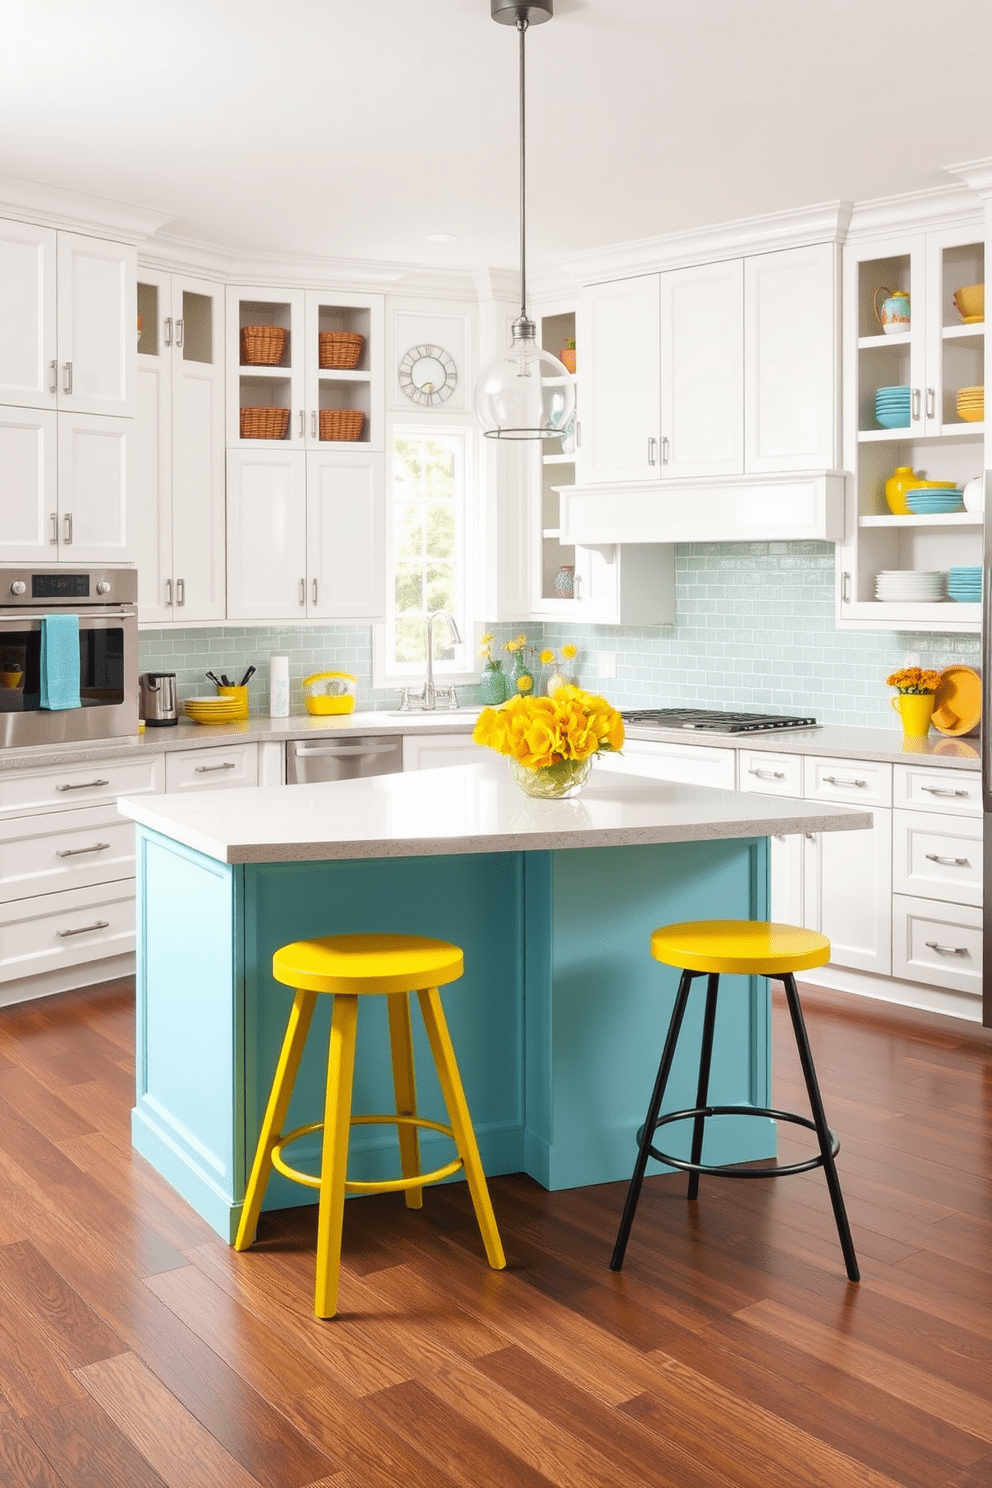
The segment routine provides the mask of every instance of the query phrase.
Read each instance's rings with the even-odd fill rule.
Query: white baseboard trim
[[[12,981],[0,986],[0,1007],[7,1006],[136,974],[136,962],[134,953],[127,953],[88,962],[75,966]]]
[[[804,983],[867,997],[921,1010],[945,1014],[981,1024],[982,1014],[982,1000],[975,995],[839,967],[829,964],[801,974],[796,979]]]

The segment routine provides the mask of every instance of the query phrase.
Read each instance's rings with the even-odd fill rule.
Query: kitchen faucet
[[[447,610],[436,610],[429,615],[427,621],[427,675],[423,690],[402,689],[401,711],[412,711],[415,707],[425,711],[435,711],[439,702],[450,709],[458,709],[455,686],[435,686],[433,671],[434,639],[434,624],[440,618],[446,619],[449,628],[451,641],[455,645],[461,642],[461,636],[454,617]]]

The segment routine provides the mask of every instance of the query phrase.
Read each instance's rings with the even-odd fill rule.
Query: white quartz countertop
[[[118,811],[144,826],[219,861],[232,864],[400,857],[672,843],[867,828],[873,823],[869,812],[815,803],[678,784],[596,770],[579,796],[563,801],[535,800],[523,794],[510,778],[504,760],[494,755],[474,764],[320,784],[199,792],[193,797],[152,796],[120,799]]]
[[[140,735],[123,739],[0,750],[0,771],[65,766],[100,759],[134,758],[136,753],[184,751],[237,742],[285,741],[324,733],[338,736],[470,733],[478,714],[478,709],[440,710],[431,713],[372,711],[318,718],[305,713],[284,719],[257,717],[234,723],[202,726],[184,720],[175,726],[148,729]],[[784,753],[934,765],[969,770],[980,769],[980,738],[952,738],[933,733],[925,740],[904,740],[896,719],[891,730],[837,726],[732,735],[630,725],[629,738],[716,748],[745,748]]]

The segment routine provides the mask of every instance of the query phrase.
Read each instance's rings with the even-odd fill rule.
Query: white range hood
[[[844,534],[845,473],[833,470],[798,473],[741,475],[715,479],[656,481],[560,487],[560,541],[564,544],[603,544],[809,540],[842,541]]]

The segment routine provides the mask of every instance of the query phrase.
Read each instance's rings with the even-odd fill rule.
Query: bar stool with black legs
[[[700,921],[669,925],[653,931],[650,950],[654,959],[680,969],[682,974],[645,1123],[638,1135],[639,1149],[611,1261],[611,1270],[621,1269],[649,1157],[689,1173],[688,1199],[697,1199],[700,1173],[749,1178],[781,1177],[823,1167],[849,1280],[857,1282],[860,1274],[834,1160],[840,1145],[836,1134],[828,1127],[793,973],[824,965],[830,958],[830,941],[820,934],[789,925],[748,921]],[[813,1118],[781,1110],[743,1105],[711,1105],[707,1103],[720,973],[767,976],[783,983]],[[701,1160],[706,1119],[718,1115],[753,1115],[804,1126],[816,1133],[819,1151],[813,1158],[782,1166],[706,1165]],[[660,1114],[691,987],[695,978],[706,975],[707,981],[696,1104],[693,1109]],[[659,1150],[653,1144],[657,1129],[683,1119],[694,1122],[689,1162]]]

